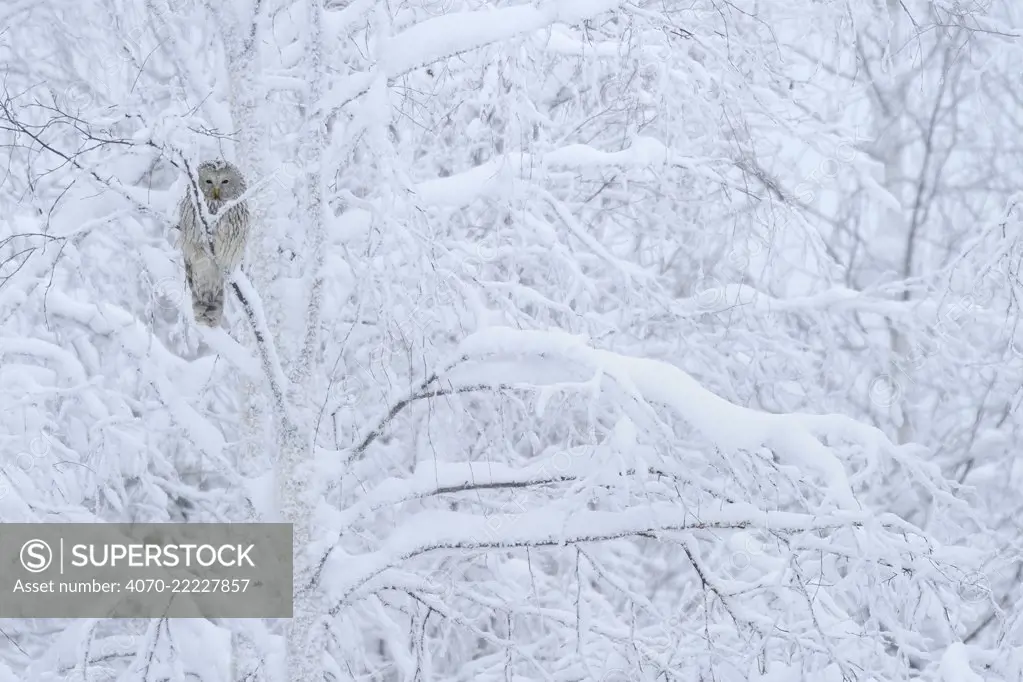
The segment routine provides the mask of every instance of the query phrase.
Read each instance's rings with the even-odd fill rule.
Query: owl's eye
[[[227,184],[229,181],[229,179],[226,179],[226,178],[222,180],[222,184]]]
[[[206,184],[212,184],[212,180],[211,179],[207,179],[205,180]]]

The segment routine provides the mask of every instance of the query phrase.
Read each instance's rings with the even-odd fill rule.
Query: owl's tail
[[[217,291],[213,292],[202,292],[202,296],[193,291],[192,294],[192,304],[195,317],[197,323],[210,327],[219,327],[222,321],[224,304],[225,293],[223,287]]]
[[[224,282],[221,278],[197,277],[190,263],[186,262],[186,278],[191,294],[193,313],[197,323],[210,327],[219,327],[222,322],[225,297],[225,289]]]

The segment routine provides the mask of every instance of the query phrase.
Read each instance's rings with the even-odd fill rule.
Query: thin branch
[[[440,375],[446,373],[462,362],[468,360],[468,356],[463,356],[438,373],[433,373],[418,386],[409,396],[394,404],[388,412],[364,438],[346,459],[346,463],[361,457],[372,443],[381,436],[389,423],[408,406],[417,400],[453,393],[463,393],[481,390],[498,390],[504,386],[479,385],[441,392],[426,392],[426,389],[438,379]]]

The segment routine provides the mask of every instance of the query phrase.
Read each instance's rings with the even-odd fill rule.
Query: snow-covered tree
[[[991,364],[1012,323],[999,308],[1012,273],[1011,148],[967,122],[997,100],[1007,135],[1013,122],[1011,86],[988,99],[970,68],[994,62],[1007,80],[1013,61],[997,48],[1016,24],[1013,12],[909,2],[852,6],[816,0],[670,3],[585,0],[205,3],[182,0],[56,0],[2,8],[0,145],[10,154],[0,193],[0,513],[3,521],[292,521],[295,529],[295,618],[290,621],[5,621],[0,680],[519,680],[1017,680],[1020,669],[1011,588],[991,592],[994,542],[1014,543],[1015,512],[964,494],[962,482],[1003,493],[1008,478],[981,457],[1012,448],[1010,376],[944,358],[893,381],[915,344],[934,340],[950,296],[974,295],[966,325],[944,329],[949,345]],[[255,228],[244,267],[233,275],[225,330],[195,326],[174,237],[174,207],[199,159],[225,155],[247,173]],[[989,300],[962,287],[977,280],[999,293]]]

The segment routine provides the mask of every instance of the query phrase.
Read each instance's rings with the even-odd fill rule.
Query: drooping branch
[[[905,533],[905,525],[897,520],[883,520],[868,513],[814,514],[762,510],[748,504],[723,505],[713,510],[702,511],[698,516],[691,510],[673,503],[654,503],[616,512],[560,509],[548,507],[517,514],[501,515],[509,520],[497,537],[490,529],[492,520],[484,516],[472,517],[458,512],[434,511],[420,513],[408,520],[403,533],[360,561],[359,567],[346,577],[340,600],[330,611],[335,616],[361,587],[383,572],[420,555],[439,550],[481,550],[563,546],[581,543],[602,542],[639,536],[655,537],[660,533],[769,527],[776,533],[819,533],[870,526],[891,531],[893,543]],[[910,546],[913,540],[897,540]]]
[[[235,271],[230,282],[231,288],[246,314],[256,340],[262,366],[270,387],[276,409],[283,420],[290,423],[291,417],[286,395],[287,379],[284,373],[268,328],[257,293],[243,273]]]
[[[350,526],[359,519],[382,509],[436,496],[486,490],[510,490],[540,488],[546,486],[580,482],[587,479],[589,473],[585,464],[579,467],[570,467],[553,472],[547,470],[551,468],[549,460],[540,460],[538,464],[517,470],[487,462],[485,467],[473,462],[442,465],[436,462],[421,464],[410,478],[385,480],[361,497],[358,503],[342,511],[338,519],[342,528]],[[642,468],[631,467],[616,472],[618,479],[638,477],[643,474],[667,481],[671,485],[682,485],[696,487],[710,497],[734,505],[740,501],[690,472],[674,471],[662,466],[647,466]],[[594,487],[608,489],[612,487],[610,483],[594,483]]]

